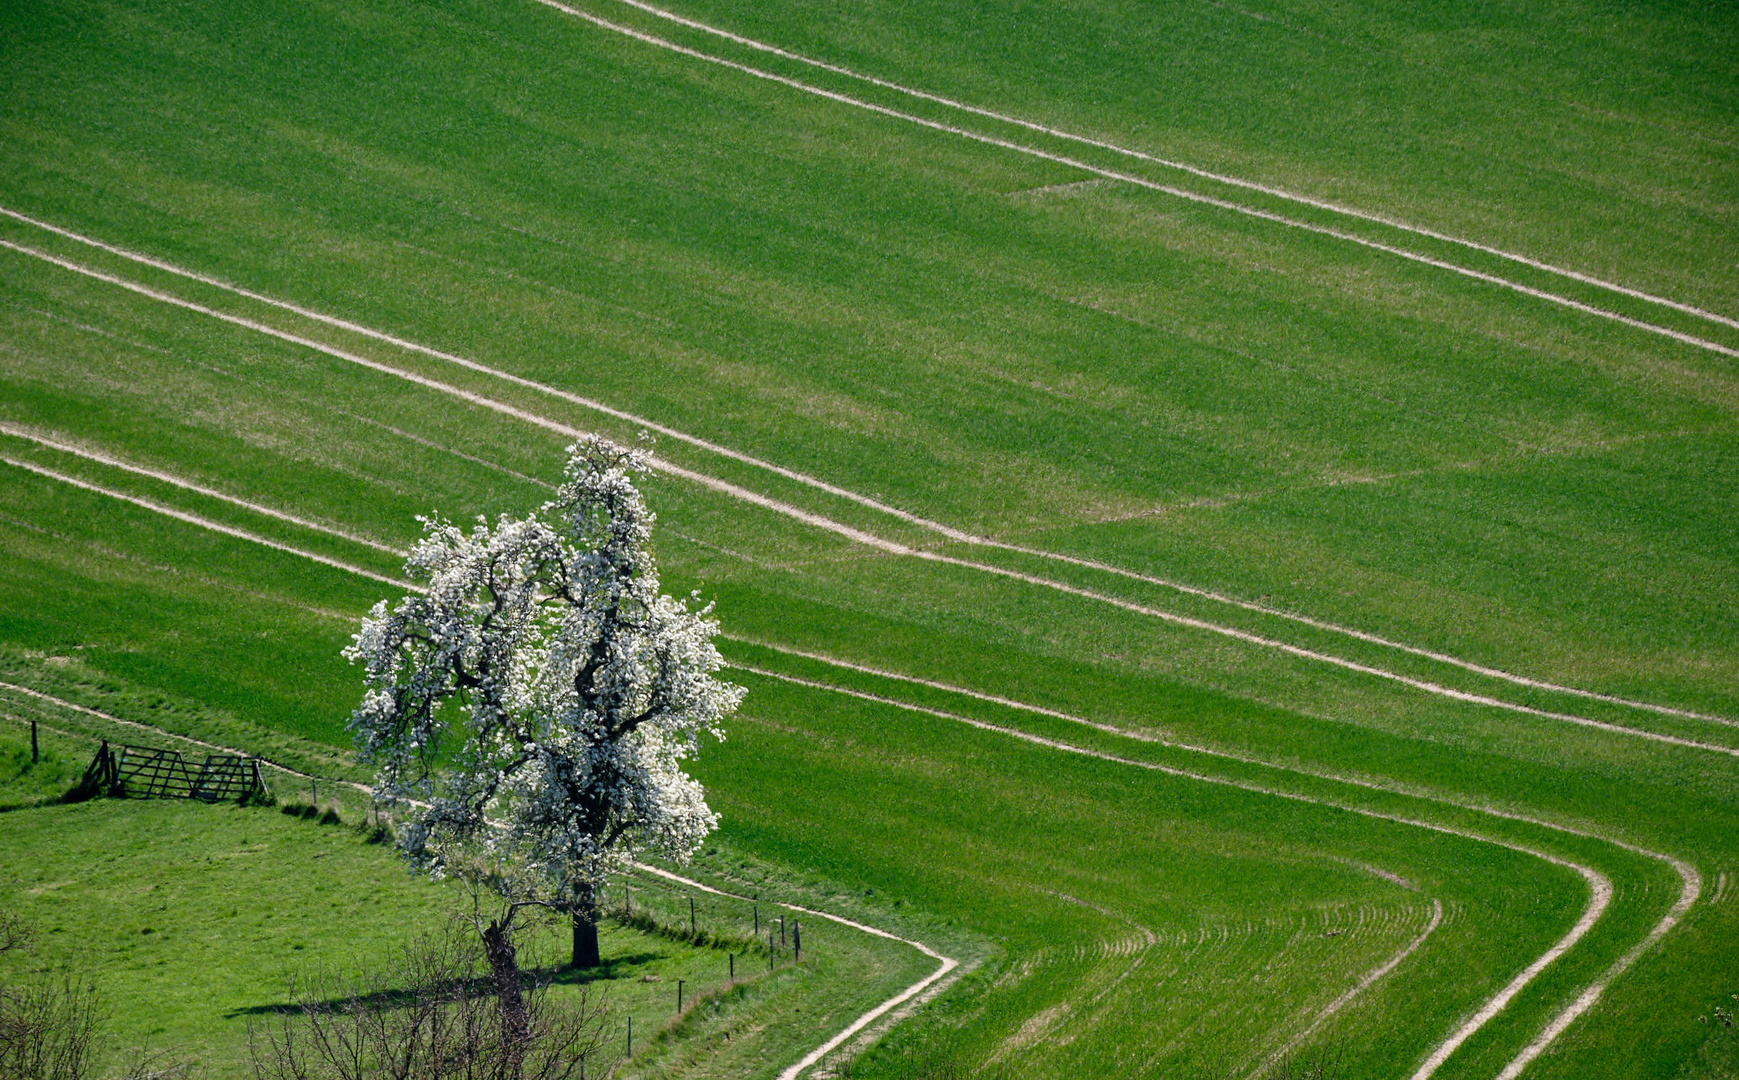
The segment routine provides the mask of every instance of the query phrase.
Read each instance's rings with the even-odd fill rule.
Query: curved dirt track
[[[1596,1002],[1605,989],[1677,924],[1701,896],[1702,878],[1693,866],[1672,856],[1623,841],[1522,814],[1356,778],[1170,740],[1049,709],[932,680],[922,679],[807,652],[753,641],[759,647],[887,679],[912,683],[1065,721],[1123,737],[1245,764],[1259,766],[1390,794],[1403,795],[1500,819],[1520,822],[1575,837],[1594,840],[1667,864],[1682,880],[1678,899],[1650,932],[1548,1022],[1538,1037],[1506,1066],[1505,1077],[1513,1077]],[[765,676],[858,697],[998,731],[1006,729],[947,713],[915,706],[893,699],[763,671]],[[1474,1024],[1470,1023],[1444,1039],[1446,1044],[1453,1040],[1456,1047],[1502,1009],[1501,1005]],[[1487,1003],[1488,1007],[1500,997],[1505,1005],[1533,975],[1526,972]],[[1564,950],[1562,940],[1530,968],[1534,975]],[[1446,1052],[1432,1064],[1437,1054],[1435,1050],[1416,1076],[1427,1077],[1448,1057]],[[1250,790],[1292,797],[1253,785]],[[1234,786],[1245,786],[1232,781],[1214,780]],[[1355,808],[1341,807],[1356,813],[1365,813]],[[1045,742],[1034,735],[1029,741]]]
[[[1411,1080],[1426,1080],[1473,1034],[1503,1011],[1523,988],[1591,931],[1610,905],[1614,890],[1609,879],[1591,867],[1525,845],[1463,829],[1377,811],[1347,803],[1311,797],[1253,783],[1225,778],[1107,753],[960,715],[904,702],[897,699],[795,677],[748,665],[732,664],[733,668],[795,685],[831,692],[948,720],[1048,748],[1193,781],[1234,788],[1261,795],[1331,808],[1369,818],[1489,844],[1524,854],[1580,874],[1589,887],[1590,900],[1573,927],[1480,1007],[1475,1014],[1435,1046]]]
[[[1182,626],[1394,682],[1428,693],[1468,703],[1739,758],[1739,747],[1710,743],[1528,706],[1465,691],[1273,639],[1219,623],[1179,615],[1059,581],[904,545],[655,456],[653,468],[889,554],[918,558],[995,575],[1103,603]],[[572,439],[584,433],[581,429],[425,376],[253,320],[221,311],[41,251],[0,239],[0,247],[186,310],[192,311],[418,385]],[[1516,683],[1595,698],[1621,705],[1732,724],[1726,720],[1520,677],[1359,632],[1257,606],[1257,610],[1438,659]],[[587,399],[371,330],[369,336],[592,408]],[[1077,564],[1107,568],[1101,564],[976,538],[852,494],[853,501],[883,509],[907,521],[944,531],[948,536]],[[170,265],[45,225],[50,230],[161,269]],[[1252,605],[1205,590],[1186,589],[1194,594],[1247,607]],[[365,332],[355,324],[320,315],[321,322]],[[299,314],[309,314],[306,309],[275,301],[266,301]],[[1172,583],[1118,570],[1121,575],[1168,585]],[[220,286],[251,299],[264,299],[257,294],[227,286]],[[189,271],[174,271],[208,284],[215,281]],[[40,224],[2,207],[0,215]],[[833,494],[844,491],[816,480],[813,484]],[[758,460],[731,451],[733,458],[759,464]],[[784,477],[803,475],[768,465]],[[713,446],[690,437],[697,445]],[[609,409],[610,415],[629,416]]]
[[[818,1063],[829,1053],[892,1009],[918,995],[958,967],[958,961],[944,955],[917,941],[903,938],[886,931],[833,914],[780,901],[770,902],[795,912],[828,920],[871,935],[905,944],[938,961],[939,965],[936,970],[862,1014],[841,1030],[779,1074],[779,1080],[795,1080],[802,1073]],[[751,898],[727,892],[654,866],[635,863],[637,869],[713,894],[746,901]]]

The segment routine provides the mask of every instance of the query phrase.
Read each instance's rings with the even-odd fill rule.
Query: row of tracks
[[[270,296],[0,206],[0,216],[125,261],[210,287],[320,327],[299,331],[204,304],[36,246],[0,239],[1,247],[153,300],[377,371],[571,439],[585,433],[583,428],[310,335],[337,330],[462,369],[627,424],[874,511],[960,547],[997,549],[1105,573],[1417,657],[1501,683],[1722,727],[1739,726],[1729,718],[1557,684],[1218,592],[1063,553],[1017,545],[959,530],[840,486],[571,392],[356,322]],[[944,563],[1109,605],[1169,623],[1391,681],[1423,693],[1704,753],[1739,757],[1735,746],[1511,702],[1209,620],[1184,616],[1109,593],[893,540],[659,456],[655,469],[887,554]],[[1701,895],[1701,878],[1691,865],[1671,855],[1526,814],[1498,810],[1442,793],[1425,794],[1367,778],[1346,776],[1169,740],[1001,696],[758,641],[772,651],[901,684],[937,689],[1199,756],[1387,794],[1607,844],[1668,865],[1681,880],[1680,894],[1651,929],[1555,1015],[1498,1075],[1511,1080],[1600,999],[1604,989],[1676,926]],[[824,692],[866,699],[1047,748],[1202,783],[1230,786],[1507,848],[1578,873],[1588,885],[1588,900],[1572,928],[1428,1051],[1409,1080],[1428,1080],[1467,1039],[1502,1012],[1531,980],[1581,940],[1608,910],[1614,889],[1598,870],[1502,835],[1376,811],[1347,799],[1333,799],[1111,753],[878,694],[742,664],[743,670]],[[1723,355],[1739,357],[1739,350],[1683,331],[1339,229],[1327,227],[884,106],[670,41],[554,0],[536,1],[589,25],[847,106],[1074,168],[1093,175],[1371,248]],[[634,0],[620,0],[640,12],[737,45],[982,118],[1439,241],[1468,248],[1723,326],[1739,328],[1739,321],[1456,237],[1022,120],[782,50]],[[377,550],[393,549],[353,530],[312,520],[34,429],[0,422],[0,433],[238,505],[247,510]],[[207,529],[400,587],[406,584],[368,569],[32,462],[0,456],[5,463]],[[916,940],[895,938],[937,960],[937,969],[854,1020],[780,1075],[792,1080],[899,1007],[939,989],[959,963]],[[1443,919],[1442,901],[1430,898],[1432,915],[1420,933],[1324,1006],[1251,1075],[1273,1064],[1424,944]],[[893,934],[827,913],[792,907],[887,939]],[[73,709],[93,711],[27,688],[0,683],[1,688]],[[1132,972],[1153,944],[1153,931],[1139,928],[1146,937],[1130,948]],[[655,867],[642,868],[698,889],[728,893]]]

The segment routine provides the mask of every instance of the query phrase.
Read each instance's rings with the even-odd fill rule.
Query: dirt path
[[[939,962],[936,970],[862,1014],[843,1029],[779,1074],[779,1080],[795,1080],[802,1073],[818,1063],[829,1053],[895,1007],[918,995],[958,967],[958,961],[942,954],[919,942],[833,914],[779,901],[771,902],[795,912],[827,920],[870,935],[904,944]],[[634,862],[636,869],[706,892],[747,902],[751,898],[727,892],[654,866]]]

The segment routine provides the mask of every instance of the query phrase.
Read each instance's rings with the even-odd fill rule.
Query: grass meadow
[[[1739,989],[1739,378],[1737,17],[1699,5],[1118,4],[681,4],[676,14],[788,50],[780,55],[614,0],[571,5],[619,30],[528,0],[267,4],[105,0],[15,6],[0,21],[0,625],[0,901],[46,927],[25,967],[90,969],[106,988],[123,1043],[176,1047],[234,1070],[251,1016],[299,972],[381,960],[453,905],[356,832],[258,809],[132,804],[41,805],[81,770],[96,740],[204,739],[311,774],[359,821],[345,726],[360,680],[339,654],[426,516],[521,513],[544,499],[572,428],[628,440],[655,424],[659,458],[715,481],[648,476],[666,588],[715,600],[743,710],[694,766],[724,824],[691,873],[725,890],[827,910],[921,941],[962,962],[940,987],[821,1063],[822,1074],[1251,1078],[1314,1059],[1349,1077],[1715,1077],[1729,1045],[1698,1017]],[[813,920],[813,960],[746,981],[673,1020],[672,979],[719,987],[721,949],[679,940],[689,893],[636,876],[660,931],[612,929],[601,990],[653,1038],[617,1076],[773,1076],[935,964],[908,947]],[[742,903],[712,898],[714,926],[742,935]],[[31,718],[44,727],[43,762],[18,742]]]

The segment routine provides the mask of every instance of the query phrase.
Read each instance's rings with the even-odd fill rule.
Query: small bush
[[[98,1030],[106,1015],[99,1005],[94,983],[68,975],[59,980],[43,978],[25,984],[0,986],[0,1075],[13,1080],[77,1080],[94,1075]]]
[[[478,946],[455,931],[408,945],[393,968],[342,981],[330,976],[315,978],[291,994],[296,1003],[261,1028],[249,1024],[249,1049],[256,1080],[382,1080],[407,1076],[426,1080],[568,1080],[582,1076],[586,1057],[601,1065],[606,1009],[583,994],[575,1005],[559,1005],[546,999],[547,984],[534,982],[524,998],[532,1036],[526,1041],[510,1040]]]
[[[676,923],[661,922],[643,909],[626,915],[618,908],[610,911],[607,916],[621,926],[697,947],[719,949],[743,955],[759,953],[764,955],[767,946],[765,941],[752,936],[728,933],[704,927],[691,931],[687,920]]]
[[[102,1029],[108,1017],[93,980],[67,975],[58,978],[42,976],[23,983],[0,984],[0,1076],[10,1080],[91,1080],[99,1074],[102,1054],[107,1048]],[[0,910],[0,954],[29,948],[35,929],[13,913]],[[186,1074],[184,1066],[141,1058],[121,1074],[123,1080],[140,1080]]]
[[[1268,1080],[1334,1080],[1346,1074],[1342,1064],[1342,1050],[1336,1046],[1292,1059],[1275,1071],[1268,1074]]]

